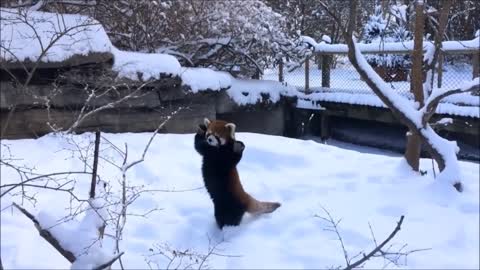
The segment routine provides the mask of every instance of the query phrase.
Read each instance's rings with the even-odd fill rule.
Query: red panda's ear
[[[204,118],[204,123],[207,128],[211,122],[208,118]]]
[[[229,129],[231,134],[230,133],[231,137],[231,138],[235,139],[235,133],[236,125],[232,123],[228,123],[224,126],[227,127]]]

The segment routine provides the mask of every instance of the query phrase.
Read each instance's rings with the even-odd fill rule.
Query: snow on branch
[[[72,251],[66,249],[60,244],[59,240],[54,237],[50,231],[46,229],[41,227],[40,222],[36,219],[34,215],[33,215],[25,209],[14,202],[13,205],[15,207],[20,211],[28,218],[33,222],[35,227],[38,231],[41,237],[43,238],[49,243],[64,257],[70,262],[73,263],[76,259],[76,258]]]
[[[435,113],[436,108],[441,100],[446,97],[451,95],[470,92],[470,93],[479,95],[480,91],[480,78],[477,77],[471,81],[465,83],[460,87],[456,89],[446,90],[442,91],[438,90],[433,92],[428,98],[425,103],[424,110],[428,118]]]
[[[405,41],[403,42],[394,42],[372,43],[367,44],[363,43],[358,43],[358,48],[361,53],[408,53],[412,51],[414,47],[414,41]],[[476,39],[463,41],[446,41],[442,42],[442,51],[454,53],[459,52],[465,53],[472,52],[478,52],[480,49],[480,41],[479,37],[474,38]],[[302,36],[302,41],[309,45],[313,48],[315,53],[323,53],[348,54],[348,44],[330,44],[323,42],[317,43],[313,38],[306,36]],[[425,42],[423,47],[424,51],[432,51],[434,44],[431,42]]]
[[[44,212],[40,212],[35,216],[22,207],[15,203],[12,204],[16,208],[34,223],[35,228],[39,231],[41,237],[49,243],[63,256],[72,264],[72,269],[102,269],[112,264],[123,255],[123,252],[113,256],[107,254],[101,245],[101,237],[99,229],[104,226],[106,215],[106,201],[102,198],[89,199],[89,206],[86,211],[84,218],[79,221],[73,221],[66,223],[59,223],[52,217]],[[105,193],[104,182],[99,180],[96,189],[99,195]]]
[[[59,221],[43,211],[35,216],[22,207],[15,203],[13,205],[32,221],[42,237],[48,242],[63,256],[72,264],[71,269],[103,269],[110,266],[123,255],[123,252],[119,252],[113,256],[108,254],[102,246],[102,242],[107,218],[106,182],[97,179],[97,171],[99,154],[100,136],[100,132],[96,132],[93,170],[89,194],[88,205],[83,218],[78,221],[73,220],[68,222]]]
[[[368,63],[364,55],[360,52],[358,44],[354,42],[351,36],[349,42],[351,46],[349,54],[351,54],[350,60],[362,77],[363,78],[368,78],[366,82],[382,101],[398,115],[405,115],[407,119],[401,119],[407,126],[419,128],[421,127],[420,114],[407,99],[401,96],[390,87],[374,70]]]

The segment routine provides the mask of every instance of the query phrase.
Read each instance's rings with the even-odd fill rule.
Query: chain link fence
[[[311,57],[308,64],[304,64],[300,67],[292,71],[283,70],[283,81],[290,85],[295,86],[299,91],[314,92],[318,91],[329,92],[339,92],[355,94],[374,94],[368,86],[362,79],[350,62],[346,54],[333,54],[329,55],[316,55]],[[454,89],[459,87],[463,82],[472,80],[473,74],[472,54],[444,54],[439,61],[440,68],[436,68],[433,88]],[[390,68],[374,67],[377,72],[396,92],[405,97],[413,99],[413,96],[410,90],[411,67]],[[323,71],[325,79],[325,73],[329,73],[329,80],[328,87],[322,87],[322,67],[323,57],[330,57],[331,59],[329,70]],[[279,80],[279,69],[272,69],[265,72],[263,79],[270,80]],[[375,55],[376,58],[387,61],[392,58],[397,57],[405,57],[405,54],[394,55],[390,54],[388,55]],[[367,55],[367,58],[372,55]]]

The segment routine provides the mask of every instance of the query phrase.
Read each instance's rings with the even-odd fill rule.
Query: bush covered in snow
[[[380,5],[376,5],[374,14],[370,16],[364,28],[362,39],[364,43],[377,43],[380,45],[386,42],[402,42],[412,40],[412,33],[407,29],[406,20],[406,11],[407,7],[404,5],[392,5],[389,13],[385,14]],[[374,67],[378,66],[396,68],[403,67],[407,67],[411,64],[409,55],[392,55],[377,54],[373,55],[368,55],[367,58],[368,63]]]
[[[292,61],[299,60],[303,51],[303,45],[289,32],[285,30],[287,26],[286,18],[275,11],[261,0],[241,1],[232,1],[214,0],[210,1],[170,0],[139,1],[135,0],[125,0],[121,1],[96,1],[89,6],[80,8],[76,5],[68,4],[62,5],[62,10],[53,3],[47,3],[41,10],[65,12],[65,8],[70,12],[88,14],[102,23],[114,45],[120,49],[132,51],[165,53],[176,56],[182,66],[193,67],[206,67],[226,71],[239,71],[243,76],[250,77],[273,65],[281,58],[287,58]]]

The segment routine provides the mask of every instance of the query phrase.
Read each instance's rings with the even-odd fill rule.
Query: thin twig
[[[341,219],[336,222],[334,220],[328,210],[323,207],[322,206],[323,211],[327,214],[328,218],[328,219],[321,216],[315,216],[326,221],[330,223],[333,229],[332,231],[336,233],[338,241],[340,242],[342,248],[345,261],[348,267],[350,264],[350,262],[347,251],[345,247],[344,242],[338,230],[338,225],[341,221]]]
[[[399,232],[404,219],[404,215],[402,215],[395,228],[392,232],[383,242],[370,252],[369,253],[365,255],[359,260],[346,267],[345,270],[348,270],[353,269],[360,266],[375,255],[376,253],[380,252],[385,245]]]
[[[97,267],[93,268],[95,270],[103,270],[110,267],[117,259],[121,259],[119,258],[125,253],[123,252],[120,253],[107,262]]]

